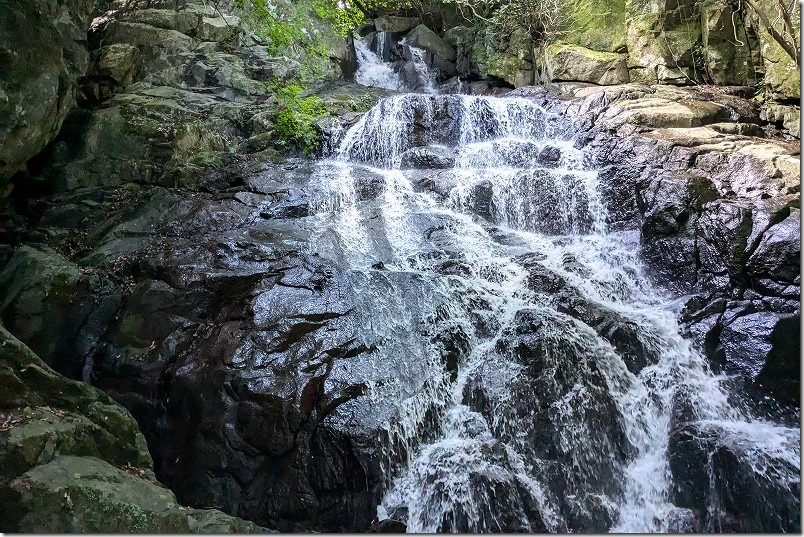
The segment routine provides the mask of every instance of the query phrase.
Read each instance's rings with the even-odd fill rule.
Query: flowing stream
[[[318,164],[313,204],[319,224],[312,243],[320,254],[334,259],[350,271],[355,298],[364,318],[359,337],[374,351],[363,366],[374,415],[361,416],[381,428],[386,488],[377,516],[404,521],[409,532],[572,531],[685,531],[692,526],[692,511],[673,504],[672,431],[679,423],[717,445],[726,445],[771,488],[799,483],[799,430],[760,420],[730,402],[723,377],[712,375],[703,359],[680,334],[669,300],[648,283],[637,256],[639,235],[606,231],[606,211],[599,194],[599,178],[584,150],[575,147],[571,125],[527,99],[413,94],[385,98],[346,133],[335,153]],[[702,467],[712,481],[714,475],[704,456]]]
[[[399,90],[403,87],[399,76],[388,63],[384,62],[381,57],[360,40],[354,41],[358,64],[358,68],[354,76],[357,83],[367,86],[378,87],[393,90]]]

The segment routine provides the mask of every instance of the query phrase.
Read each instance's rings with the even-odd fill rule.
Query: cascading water
[[[606,211],[598,192],[598,177],[583,150],[574,147],[571,128],[527,99],[410,94],[384,99],[347,133],[335,154],[318,165],[319,186],[312,199],[318,222],[314,248],[351,270],[356,305],[365,313],[360,338],[373,352],[362,365],[369,398],[378,402],[376,415],[357,417],[382,427],[387,488],[377,515],[403,520],[409,532],[564,531],[684,531],[692,528],[693,510],[673,504],[675,483],[684,479],[671,454],[678,450],[671,430],[691,431],[715,445],[728,447],[771,490],[786,490],[799,484],[799,430],[756,419],[729,403],[723,377],[711,375],[702,357],[682,338],[665,298],[648,284],[636,256],[638,235],[606,232]],[[698,470],[715,479],[706,453]],[[706,508],[716,509],[718,498],[710,497]]]
[[[437,92],[435,77],[429,66],[426,58],[429,53],[422,49],[407,44],[403,41],[399,43],[403,48],[407,61],[399,61],[395,64],[386,60],[391,57],[390,44],[390,35],[385,32],[380,32],[371,40],[372,46],[358,39],[354,40],[358,68],[354,76],[356,82],[361,85],[395,90],[418,91],[425,93],[433,94]],[[400,74],[399,69],[406,72],[404,79]]]
[[[434,77],[425,59],[426,51],[417,47],[406,45],[411,57],[412,63],[418,78],[420,82],[420,86],[423,92],[432,94],[437,92]]]
[[[379,55],[371,51],[362,41],[355,39],[354,44],[357,57],[358,68],[354,76],[356,82],[362,85],[395,90],[401,89],[402,84],[399,76],[388,63],[385,63]]]

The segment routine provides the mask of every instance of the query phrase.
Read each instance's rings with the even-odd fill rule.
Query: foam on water
[[[388,63],[384,62],[381,57],[370,50],[361,40],[355,39],[354,44],[357,57],[358,68],[354,76],[356,82],[362,85],[376,87],[393,90],[398,90],[402,89],[402,83],[399,76]]]
[[[313,242],[324,255],[335,255],[358,275],[355,292],[367,319],[361,336],[374,351],[368,397],[395,410],[377,418],[384,431],[386,493],[377,515],[404,519],[410,532],[453,531],[567,531],[566,506],[581,510],[595,529],[623,532],[667,531],[680,510],[670,503],[671,475],[667,456],[673,398],[682,392],[690,398],[699,424],[735,445],[756,471],[782,481],[798,482],[800,431],[758,421],[729,404],[722,378],[712,375],[701,355],[681,336],[672,311],[643,275],[633,235],[607,233],[597,171],[586,166],[583,150],[574,147],[571,130],[559,119],[527,99],[409,94],[383,100],[348,131],[333,157],[319,164],[316,176],[321,184],[312,204],[322,225]],[[506,354],[504,343],[524,310],[544,325],[546,362],[562,368],[563,349],[571,348],[588,357],[611,399],[628,448],[614,445],[584,420],[598,388],[583,378],[551,404],[551,418],[559,427],[557,450],[574,473],[566,477],[566,498],[557,498],[548,477],[554,464],[528,443],[527,402],[518,400],[512,386],[528,384],[525,367]],[[638,341],[656,360],[632,374],[621,354],[589,326],[556,310],[549,294],[528,287],[529,272],[521,259],[532,258],[585,300],[615,313],[635,328]],[[449,148],[455,154],[455,166],[446,170],[401,169],[406,153],[418,147]],[[360,201],[354,184],[360,174],[371,173],[381,193]],[[472,408],[466,397],[480,377],[490,406],[485,414]],[[422,188],[422,176],[450,181],[449,193],[442,199]],[[622,479],[621,486],[602,486],[593,474],[602,465]],[[445,337],[461,349],[451,366],[438,352]],[[621,448],[628,453],[622,464],[610,453]],[[606,523],[583,509],[612,515]]]

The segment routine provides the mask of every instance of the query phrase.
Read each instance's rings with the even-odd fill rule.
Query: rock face
[[[4,390],[0,406],[0,521],[3,532],[202,532],[211,529],[223,532],[253,532],[262,530],[252,523],[231,517],[218,511],[189,509],[179,506],[173,493],[156,482],[152,468],[152,461],[143,437],[131,415],[105,394],[83,383],[68,379],[53,371],[22,343],[0,326],[0,376]]]
[[[607,85],[627,83],[629,78],[625,55],[613,53],[598,52],[579,46],[557,44],[548,46],[545,56],[549,79],[556,81],[573,81],[588,82],[600,85]]]
[[[7,120],[0,155],[6,155],[1,176],[8,177],[33,156],[28,172],[58,191],[133,181],[194,188],[215,188],[237,180],[235,151],[241,155],[275,151],[288,143],[273,127],[280,106],[267,81],[298,77],[303,55],[280,57],[270,55],[265,45],[245,29],[238,16],[225,14],[199,1],[184,2],[177,8],[156,5],[113,18],[92,31],[92,53],[87,50],[86,31],[92,2],[56,2],[40,15],[45,21],[66,14],[52,29],[24,18],[31,7],[17,7],[16,2],[3,6],[5,20],[16,27],[42,27],[44,46],[25,41],[24,63],[54,71],[37,74],[30,82],[34,90],[16,89],[33,72],[25,67],[8,90],[10,111],[0,121]],[[313,17],[310,24],[330,55],[318,74],[322,79],[348,76],[354,69],[354,53],[346,41]],[[18,186],[23,192],[40,187],[23,178]],[[31,104],[13,102],[24,95]],[[82,108],[74,109],[76,91]],[[17,71],[8,68],[2,76],[12,76]],[[28,58],[35,51],[48,57]],[[71,43],[63,52],[61,42]],[[52,92],[50,97],[35,92]]]
[[[0,191],[6,191],[6,181],[55,137],[69,111],[75,105],[78,79],[84,75],[89,64],[89,54],[86,47],[86,34],[97,3],[93,0],[48,0],[34,3],[23,0],[10,0],[0,5],[0,62],[4,65],[0,77]]]
[[[146,8],[107,25],[89,59],[65,61],[67,87],[81,72],[81,108],[70,113],[60,134],[31,164],[31,188],[15,198],[14,219],[4,231],[10,243],[0,249],[0,319],[24,344],[0,330],[1,407],[0,517],[11,531],[101,531],[114,526],[114,531],[259,531],[257,524],[282,531],[400,529],[398,524],[372,522],[384,488],[383,460],[368,384],[351,371],[381,367],[356,329],[367,322],[357,288],[415,289],[405,278],[377,263],[364,273],[351,273],[309,249],[322,199],[315,169],[307,160],[286,159],[276,150],[275,99],[263,81],[294,76],[290,62],[270,56],[259,42],[232,30],[237,20],[190,1],[178,9]],[[763,117],[793,133],[794,110],[760,107],[737,92],[627,84],[599,88],[577,83],[530,89],[541,60],[529,37],[517,32],[500,51],[485,31],[454,26],[443,39],[413,18],[375,20],[378,32],[409,32],[410,43],[425,50],[431,66],[466,77],[489,77],[573,119],[595,155],[611,230],[641,234],[641,254],[656,282],[677,295],[691,295],[679,315],[685,330],[717,369],[736,374],[750,403],[760,407],[767,394],[781,407],[796,408],[799,394],[800,202],[798,147],[775,136],[764,140]],[[466,397],[478,415],[507,403],[488,386],[489,370],[502,356],[522,367],[523,374],[508,388],[532,407],[509,409],[511,420],[494,431],[497,438],[524,437],[533,457],[550,461],[543,477],[567,494],[555,500],[572,529],[589,529],[612,521],[616,512],[580,485],[586,481],[614,496],[622,494],[622,469],[632,454],[596,361],[555,333],[597,335],[622,357],[629,374],[637,375],[655,361],[655,352],[620,313],[587,301],[534,259],[521,259],[531,292],[549,291],[555,319],[524,308],[471,380]],[[729,14],[707,6],[706,27],[687,44],[688,5],[681,3],[660,21],[651,7],[613,2],[604,22],[585,20],[589,38],[549,48],[554,78],[611,84],[637,79],[684,82],[706,64],[713,79],[741,83],[751,74],[717,56]],[[717,480],[727,473],[749,475],[730,454],[736,447],[680,418],[674,425],[672,472],[685,476],[684,461],[711,461],[715,482],[679,484],[678,501],[697,515],[695,528],[754,528],[770,509]],[[446,198],[454,185],[455,153],[439,144],[455,137],[455,110],[438,110],[438,134],[400,156],[403,167],[421,175],[415,187]],[[319,125],[331,143],[384,93],[333,83],[316,92],[341,118]],[[541,196],[554,197],[578,185],[553,181],[545,170],[561,169],[561,148],[507,145],[499,158],[539,164],[530,184]],[[600,445],[614,445],[610,461],[574,448],[551,407],[581,385],[585,399],[573,400],[573,422]],[[356,171],[354,197],[369,204],[382,202],[386,180],[367,166]],[[494,223],[493,185],[486,180],[467,193],[467,206],[481,223]],[[468,345],[459,333],[429,334],[452,375]],[[589,225],[543,213],[532,224],[535,231],[560,234]],[[529,529],[513,519],[496,520],[496,529],[543,530],[535,515]],[[792,529],[794,506],[786,504],[772,529]],[[332,48],[340,74],[348,73],[349,46]],[[511,471],[511,462],[492,444],[483,447],[498,467]],[[496,480],[478,473],[470,477],[480,490],[494,492]],[[467,267],[449,258],[439,270],[459,277]],[[517,504],[525,498],[513,489],[494,501]],[[731,499],[718,513],[708,510],[718,493]],[[627,43],[610,37],[621,24],[630,28]],[[707,58],[694,55],[698,38],[709,45]],[[770,498],[778,492],[773,483],[755,490]],[[685,54],[670,62],[667,42]],[[389,371],[379,381],[398,382],[398,371]],[[460,522],[444,520],[443,529],[463,529]],[[53,194],[37,198],[36,185]],[[420,121],[412,136],[425,138]],[[110,395],[72,379],[84,379]],[[590,200],[575,196],[579,208]]]
[[[589,127],[587,143],[597,148],[603,169],[603,188],[610,210],[610,226],[641,231],[642,253],[656,281],[680,294],[696,293],[679,315],[684,328],[715,367],[738,375],[759,394],[771,394],[784,404],[798,406],[800,335],[795,331],[800,315],[799,146],[782,141],[730,134],[720,122],[733,116],[749,124],[759,122],[759,111],[753,103],[721,92],[704,96],[696,91],[631,85],[603,90],[566,86],[567,111]]]
[[[758,36],[765,74],[764,81],[768,92],[773,99],[781,101],[794,101],[800,99],[800,70],[796,64],[777,42],[773,39],[768,31],[759,21],[753,21]],[[770,15],[773,24],[778,24],[775,20],[776,10],[774,3],[767,0],[760,0],[757,4]],[[801,10],[799,5],[799,9],[794,9],[791,15],[793,27],[793,33],[798,34],[800,30],[800,24]]]
[[[671,432],[669,459],[671,470],[677,476],[686,476],[678,485],[673,500],[676,506],[692,510],[696,515],[687,531],[710,532],[745,532],[752,528],[760,528],[769,532],[794,532],[800,529],[800,503],[797,497],[801,493],[791,494],[788,487],[769,476],[759,479],[749,463],[745,462],[755,455],[746,452],[740,434],[714,426],[704,427],[694,424],[686,423],[680,425]],[[797,490],[797,484],[789,486]]]
[[[713,1],[665,0],[650,2],[615,0],[603,3],[580,0],[572,3],[572,12],[564,14],[568,22],[559,34],[541,46],[523,31],[515,30],[500,42],[488,24],[477,24],[467,21],[446,30],[443,38],[457,49],[458,72],[462,78],[497,77],[516,88],[532,84],[534,80],[546,82],[571,81],[601,84],[619,84],[631,81],[649,84],[693,85],[702,84],[755,86],[763,80],[769,99],[793,102],[799,95],[799,72],[794,62],[770,35],[754,12],[745,6],[738,10],[731,4]],[[777,5],[761,0],[758,5],[774,19]],[[800,11],[794,8],[791,16],[794,34],[798,33]]]
[[[4,274],[5,315],[19,328],[23,318],[32,321],[25,337],[67,373],[83,375],[125,405],[141,423],[155,462],[156,475],[175,492],[179,503],[200,507],[214,506],[272,528],[338,530],[370,527],[382,480],[377,463],[375,432],[364,434],[344,426],[338,410],[363,394],[364,386],[343,376],[341,362],[361,359],[368,350],[354,339],[355,307],[348,298],[348,275],[314,255],[300,253],[295,245],[309,233],[293,219],[307,216],[307,200],[299,196],[298,182],[307,182],[311,169],[303,162],[269,167],[234,193],[181,196],[160,187],[133,185],[72,190],[44,212],[42,221],[54,232],[65,225],[81,236],[82,250],[69,250],[67,233],[55,248],[71,257],[69,261],[54,251],[40,247],[18,251]],[[77,299],[88,291],[101,309],[88,312],[77,302],[76,319],[46,317],[57,302]],[[45,333],[60,333],[86,350],[83,367],[46,342]],[[112,317],[103,316],[100,295],[122,293]],[[25,267],[43,274],[39,283],[20,275]],[[92,208],[76,221],[66,214],[80,207]],[[83,337],[81,325],[104,337],[99,340]],[[104,274],[93,288],[91,274]],[[222,521],[203,522],[216,529]],[[95,320],[81,324],[84,315]],[[14,287],[27,280],[26,288]]]
[[[449,61],[455,61],[456,57],[455,50],[445,42],[434,32],[424,25],[419,25],[406,35],[406,42],[413,46],[424,49]]]

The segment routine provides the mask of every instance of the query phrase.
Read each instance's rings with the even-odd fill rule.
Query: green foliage
[[[365,16],[363,12],[358,9],[352,8],[343,8],[338,6],[338,2],[333,0],[312,0],[311,3],[316,15],[323,20],[328,22],[338,35],[342,37],[347,37],[350,33],[364,22]]]
[[[380,11],[390,11],[413,7],[414,0],[309,0],[316,13],[321,19],[329,22],[335,31],[343,37],[347,36],[367,19],[374,16]]]
[[[273,129],[274,143],[280,148],[288,149],[294,147],[307,153],[317,149],[319,142],[319,136],[314,126],[315,122],[327,114],[319,98],[312,96],[303,97],[305,87],[322,78],[329,70],[328,50],[319,32],[309,21],[316,4],[323,0],[307,0],[300,2],[277,2],[270,0],[237,0],[239,8],[243,9],[245,22],[251,31],[263,42],[267,52],[272,55],[300,58],[296,73],[285,78],[273,77],[268,84],[277,101],[277,108],[273,118]]]
[[[307,0],[300,2],[275,2],[271,0],[236,0],[236,5],[243,10],[245,23],[254,34],[263,41],[267,52],[272,55],[297,57],[301,58],[301,78],[306,81],[315,80],[328,71],[329,60],[327,47],[317,29],[309,23],[313,8],[312,3],[320,0]]]
[[[480,20],[487,29],[491,31],[498,43],[502,44],[518,31],[525,31],[535,44],[547,44],[566,31],[571,22],[575,9],[573,0],[442,0],[442,2],[456,5],[466,18]]]
[[[303,96],[304,88],[296,83],[288,84],[280,80],[274,80],[271,84],[279,105],[274,120],[273,130],[277,145],[286,147],[292,145],[306,153],[316,150],[320,146],[319,134],[315,127],[315,121],[327,115],[320,98],[315,96]]]

